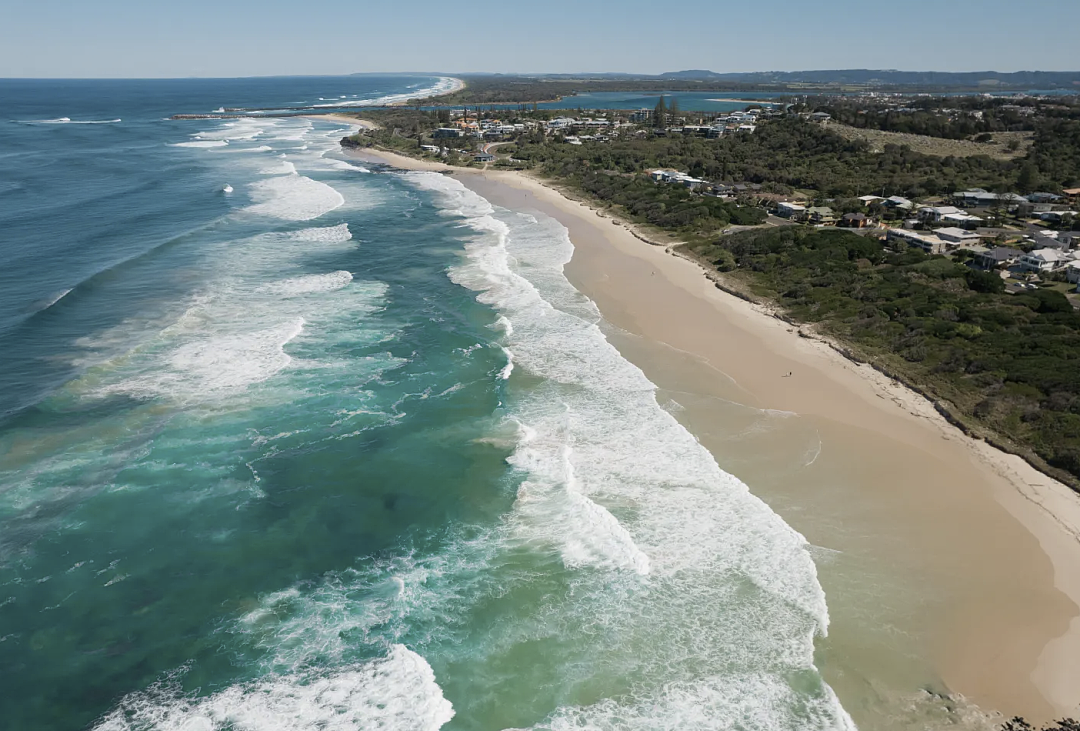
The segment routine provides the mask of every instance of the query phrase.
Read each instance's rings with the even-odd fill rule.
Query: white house
[[[1068,282],[1076,284],[1080,284],[1080,261],[1073,260],[1066,264],[1066,277]]]
[[[795,203],[782,202],[777,205],[777,215],[786,218],[798,218],[805,215],[806,207]]]
[[[959,213],[949,214],[942,216],[941,222],[960,228],[969,229],[977,228],[983,224],[985,220],[980,217],[962,212]]]
[[[1061,252],[1054,249],[1044,248],[1035,250],[1027,254],[1020,258],[1019,263],[1024,270],[1034,272],[1048,272],[1056,270],[1063,266],[1069,261],[1069,257]]]
[[[893,243],[901,241],[910,246],[917,247],[930,254],[942,254],[950,244],[935,235],[928,235],[918,232],[897,228],[890,228],[886,235],[886,242]]]
[[[876,202],[886,200],[882,197],[873,195],[864,195],[857,198],[863,203],[864,206],[869,206]]]
[[[918,215],[920,219],[937,222],[942,221],[946,215],[966,214],[966,212],[958,208],[951,206],[945,206],[931,207],[930,206],[918,208]]]
[[[884,200],[884,205],[891,208],[910,210],[914,205],[911,200],[898,196],[892,196]]]

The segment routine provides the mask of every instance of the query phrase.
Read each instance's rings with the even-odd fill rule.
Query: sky
[[[97,77],[152,78],[345,74],[359,72],[445,72],[562,73],[612,71],[646,74],[700,68],[721,72],[860,68],[951,71],[1080,70],[1080,3],[1075,0],[981,0],[966,3],[920,0],[902,2],[835,0],[807,3],[803,0],[681,0],[677,2],[584,0],[567,3],[422,0],[377,3],[370,0],[177,0],[0,0],[0,77]]]

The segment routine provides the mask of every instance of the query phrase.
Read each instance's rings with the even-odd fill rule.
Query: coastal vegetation
[[[688,245],[690,254],[759,297],[774,301],[794,321],[809,323],[853,349],[854,354],[922,390],[943,405],[952,419],[980,435],[1002,435],[1011,451],[1023,453],[1072,484],[1080,484],[1080,351],[1080,317],[1060,291],[1040,289],[1017,295],[1005,294],[1003,282],[996,274],[975,270],[942,256],[929,256],[918,249],[889,250],[875,239],[836,229],[784,227],[743,231],[706,243]]]

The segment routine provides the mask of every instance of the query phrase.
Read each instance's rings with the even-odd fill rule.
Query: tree
[[[665,128],[667,125],[667,110],[665,100],[665,98],[662,94],[654,110],[653,119],[655,128]]]
[[[1021,193],[1032,193],[1038,186],[1039,181],[1038,170],[1033,162],[1028,161],[1022,166],[1017,179],[1017,187]]]
[[[668,110],[669,117],[672,122],[678,123],[679,108],[678,101],[677,97],[673,97],[670,103]]]

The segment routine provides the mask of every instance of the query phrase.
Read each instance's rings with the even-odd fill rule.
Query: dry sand
[[[642,242],[621,225],[521,173],[462,170],[382,152],[364,152],[368,158],[408,169],[447,170],[499,206],[549,214],[568,227],[576,252],[566,271],[573,284],[595,301],[609,324],[611,341],[679,407],[676,416],[731,470],[812,542],[832,614],[830,636],[819,642],[819,666],[857,722],[864,728],[922,728],[955,723],[978,727],[977,713],[966,702],[1009,716],[1019,713],[1035,720],[1077,714],[1080,692],[1080,503],[1074,492],[1014,457],[967,437],[943,420],[926,400],[869,367],[851,363],[822,340],[804,336],[763,309],[718,290],[697,264]]]

